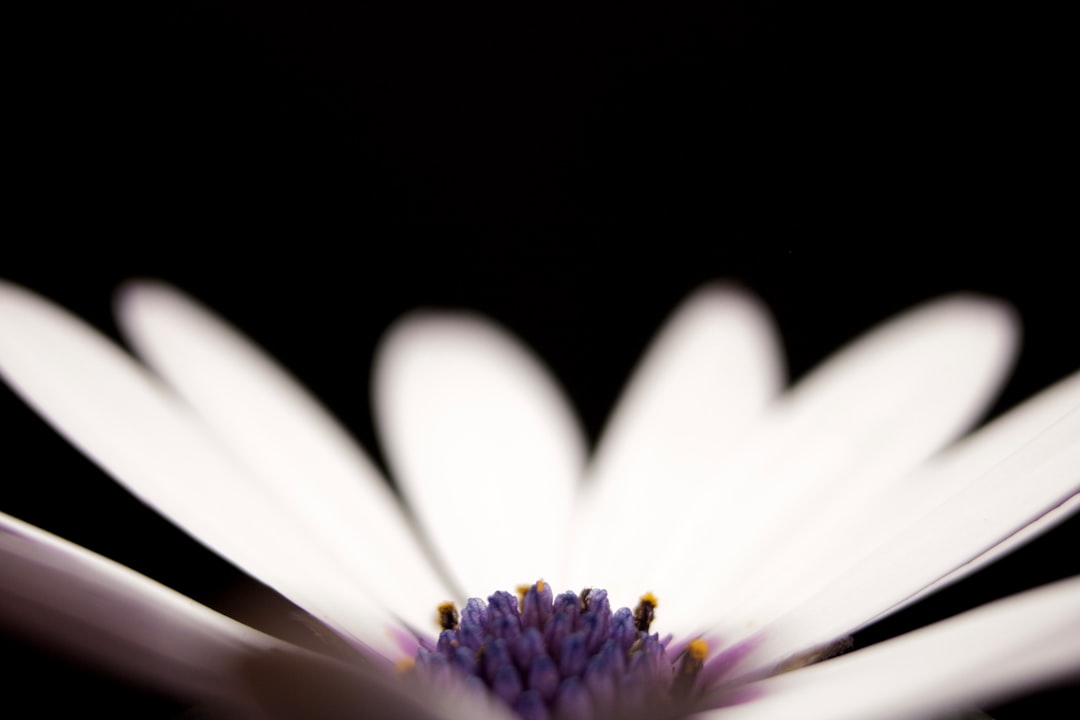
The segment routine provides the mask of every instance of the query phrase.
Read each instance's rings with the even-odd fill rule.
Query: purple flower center
[[[612,612],[606,590],[585,590],[579,595],[569,591],[554,597],[549,584],[539,581],[516,596],[500,590],[489,597],[486,604],[478,598],[469,599],[460,616],[451,603],[439,606],[439,621],[443,628],[435,644],[428,642],[418,650],[412,670],[420,681],[429,686],[483,686],[525,720],[581,720],[634,716],[659,717],[677,715],[695,690],[704,659],[705,643],[695,640],[669,658],[670,638],[648,633],[657,603],[651,593],[644,596],[634,612],[625,607]]]

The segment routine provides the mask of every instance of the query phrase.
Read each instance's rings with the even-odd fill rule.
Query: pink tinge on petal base
[[[211,610],[120,565],[0,513],[0,618],[11,630],[34,641],[43,642],[82,661],[185,698],[219,697],[234,692],[235,668],[245,657],[272,649],[286,651],[289,646]]]

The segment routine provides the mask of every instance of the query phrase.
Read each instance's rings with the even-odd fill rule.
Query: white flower
[[[849,347],[781,397],[780,352],[769,319],[756,300],[729,286],[705,287],[681,306],[643,360],[591,460],[570,407],[535,358],[491,322],[469,314],[415,314],[397,323],[376,357],[375,411],[388,462],[437,559],[433,563],[377,471],[335,422],[277,366],[206,310],[164,284],[140,283],[125,288],[118,307],[121,327],[156,377],[73,317],[19,287],[0,283],[0,371],[12,386],[71,441],[148,504],[244,570],[305,609],[368,659],[355,668],[287,645],[206,609],[126,569],[7,516],[0,516],[0,617],[37,637],[61,644],[104,666],[171,691],[280,714],[314,697],[308,683],[350,675],[354,716],[507,717],[507,707],[481,694],[446,688],[434,696],[378,664],[413,654],[440,601],[487,594],[543,577],[558,589],[606,587],[614,607],[633,604],[646,589],[661,599],[655,628],[686,640],[704,634],[712,657],[739,658],[703,698],[738,704],[705,711],[703,718],[915,718],[1011,694],[1080,669],[1080,579],[1065,581],[839,658],[773,677],[769,674],[974,570],[1073,512],[1080,500],[1080,373],[939,453],[977,419],[1007,373],[1018,337],[1011,311],[995,301],[958,295],[916,308]]]

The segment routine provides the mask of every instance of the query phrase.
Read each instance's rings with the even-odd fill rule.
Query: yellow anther
[[[414,668],[415,662],[413,658],[406,658],[408,657],[399,659],[395,662],[395,668],[398,674],[403,674],[409,672]]]
[[[699,638],[689,642],[679,664],[672,688],[672,695],[677,698],[687,698],[694,690],[699,675],[704,666],[704,661],[708,652],[708,643],[704,640]]]
[[[699,638],[689,642],[686,650],[687,656],[696,661],[701,661],[705,659],[708,653],[708,646],[707,642]]]
[[[519,611],[523,611],[525,598],[527,594],[532,588],[534,586],[523,584],[521,584],[515,587],[519,598]],[[539,579],[534,585],[538,593],[543,592],[545,585],[543,579]]]
[[[658,604],[656,597],[650,591],[643,595],[634,611],[635,625],[638,631],[644,632],[648,632],[651,625],[655,617],[655,610]]]
[[[437,610],[436,621],[443,630],[456,630],[459,624],[459,615],[454,602],[447,601],[442,603],[437,606]]]

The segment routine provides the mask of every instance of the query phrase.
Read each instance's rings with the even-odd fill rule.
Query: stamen
[[[577,676],[584,672],[589,657],[586,650],[585,639],[581,633],[574,633],[567,636],[559,645],[558,657],[560,671],[564,677]]]
[[[532,659],[546,652],[546,649],[541,632],[534,628],[527,628],[513,645],[511,649],[518,666],[523,669],[527,669],[531,665]]]
[[[543,699],[538,693],[532,690],[527,690],[520,695],[514,707],[515,712],[524,720],[547,720],[550,716]]]
[[[703,640],[699,638],[690,642],[682,655],[672,687],[672,695],[677,698],[684,698],[688,697],[704,665],[708,652],[708,644]]]
[[[634,612],[635,625],[638,631],[647,633],[655,616],[655,610],[658,604],[657,600],[651,591],[642,596]]]
[[[521,677],[513,664],[506,664],[499,667],[496,671],[494,677],[490,680],[493,693],[509,706],[513,707],[523,689]]]
[[[534,658],[529,669],[527,684],[529,689],[536,692],[547,701],[553,699],[560,682],[560,674],[554,662],[548,655],[544,654]]]
[[[454,630],[443,630],[440,634],[436,644],[436,649],[438,653],[444,657],[444,659],[449,659],[453,653],[460,644]]]
[[[622,657],[615,648],[614,643],[610,643],[605,646],[604,650],[590,659],[584,675],[585,684],[594,699],[594,703],[597,708],[615,708],[617,679],[622,673]]]
[[[539,629],[543,629],[551,618],[553,613],[553,600],[551,588],[540,580],[526,591],[522,605],[521,616],[522,625],[526,627],[533,627]]]
[[[589,597],[592,591],[592,588],[585,588],[580,592],[581,611],[584,612],[589,609]]]
[[[454,603],[448,601],[440,604],[437,608],[437,621],[440,627],[444,630],[456,630],[459,625],[459,615]]]
[[[624,607],[617,610],[612,617],[612,636],[618,644],[623,653],[629,653],[630,648],[633,643],[638,637],[638,631],[635,626],[633,613],[629,609]]]
[[[698,638],[689,643],[686,650],[686,655],[690,658],[698,662],[703,662],[708,652],[708,645],[705,640]]]
[[[557,718],[589,718],[592,714],[592,705],[588,691],[577,677],[570,677],[561,684],[554,704],[555,714]]]
[[[519,613],[523,608],[525,596],[529,590],[530,586],[526,584],[518,584],[515,589],[519,599]]]
[[[676,713],[687,712],[701,699],[702,672],[709,647],[702,639],[691,641],[673,662],[666,654],[672,637],[649,633],[658,603],[653,593],[644,593],[634,611],[624,607],[612,612],[606,590],[586,588],[579,595],[567,591],[554,598],[551,586],[539,579],[534,585],[519,587],[516,599],[512,593],[496,592],[485,601],[471,597],[460,614],[452,602],[438,605],[437,615],[441,631],[436,642],[422,641],[414,663],[398,662],[398,670],[424,683],[452,690],[452,686],[482,686],[524,720],[559,718],[674,717]]]
[[[529,591],[534,588],[539,592],[543,592],[545,587],[544,579],[540,579],[532,585],[524,584],[517,585],[515,589],[519,598],[519,610],[523,612],[525,598]]]

